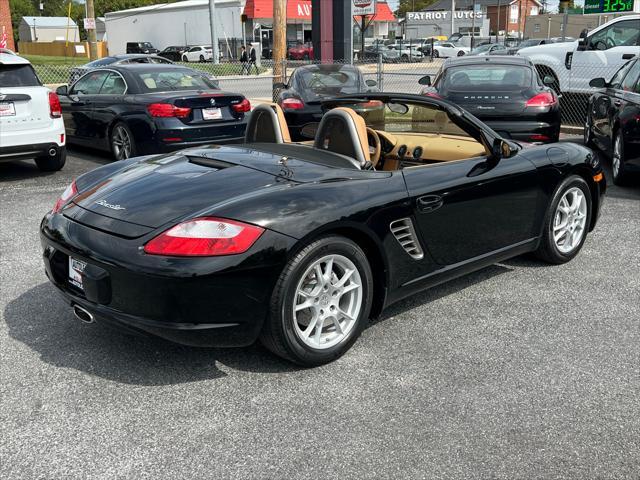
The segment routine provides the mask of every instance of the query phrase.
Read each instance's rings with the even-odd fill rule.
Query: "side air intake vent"
[[[390,229],[391,231],[402,247],[413,259],[418,260],[422,259],[424,255],[417,239],[416,233],[411,219],[407,218],[403,218],[395,221],[390,224]]]

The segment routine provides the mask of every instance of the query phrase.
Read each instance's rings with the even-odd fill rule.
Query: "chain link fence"
[[[265,101],[270,99],[279,100],[279,91],[273,89],[274,82],[286,83],[295,69],[301,66],[313,64],[314,60],[285,60],[278,66],[271,60],[262,60],[260,67],[252,67],[248,76],[240,62],[210,63],[179,63],[216,77],[222,89],[240,93],[253,100]],[[373,80],[377,83],[371,90],[419,94],[423,88],[418,81],[425,75],[435,76],[442,66],[444,59],[430,56],[386,58],[380,55],[366,55],[361,59],[350,62],[359,68],[365,80]],[[577,129],[584,127],[588,97],[594,92],[589,86],[590,79],[601,77],[609,81],[619,66],[589,65],[573,65],[571,69],[564,68],[554,69],[543,66],[537,66],[540,78],[550,77],[553,81],[552,87],[559,92],[563,126],[573,127]],[[51,65],[33,64],[41,81],[45,84],[54,86],[73,82],[88,70],[81,65]]]

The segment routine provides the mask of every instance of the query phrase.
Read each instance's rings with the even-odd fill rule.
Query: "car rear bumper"
[[[559,118],[557,123],[553,123],[533,121],[494,121],[484,119],[483,122],[499,134],[512,139],[532,143],[544,143],[557,141],[560,133],[560,123]]]
[[[180,344],[196,346],[246,346],[255,342],[265,320],[272,290],[286,260],[285,251],[291,240],[268,229],[254,246],[258,252],[222,257],[189,258],[152,256],[138,250],[149,239],[124,240],[77,223],[59,214],[48,214],[42,221],[40,238],[43,249],[43,260],[47,276],[71,306],[80,306],[97,322],[103,322],[126,330],[158,336]],[[83,274],[83,289],[78,288],[69,282],[69,256],[87,264]],[[107,252],[109,244],[118,243],[118,249]],[[121,252],[120,260],[112,258],[115,251]],[[270,249],[272,258],[265,254],[265,249]]]
[[[3,162],[30,159],[45,156],[55,156],[65,146],[52,142],[50,143],[44,143],[6,147],[0,147],[0,163]]]
[[[227,122],[216,125],[187,126],[170,124],[166,122],[156,124],[156,129],[153,135],[147,139],[138,140],[139,152],[143,154],[164,153],[186,148],[214,144],[243,143],[247,124],[244,120],[240,122]],[[180,121],[176,119],[171,119],[175,123]]]

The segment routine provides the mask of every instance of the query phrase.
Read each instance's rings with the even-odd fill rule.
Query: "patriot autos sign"
[[[353,0],[353,16],[375,15],[376,11],[376,0]]]

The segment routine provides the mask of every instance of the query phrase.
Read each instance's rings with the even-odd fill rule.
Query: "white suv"
[[[60,103],[57,95],[42,85],[30,63],[25,59],[4,49],[0,54],[0,162],[33,158],[41,171],[56,171],[61,169],[66,162],[65,133]]]
[[[578,41],[563,43],[554,43],[520,49],[516,54],[526,57],[532,61],[538,70],[542,77],[548,75],[554,78],[554,89],[559,93],[591,93],[589,82],[594,78],[604,77],[608,81],[618,69],[631,58],[640,54],[640,15],[629,15],[617,17],[590,32],[584,31]]]

